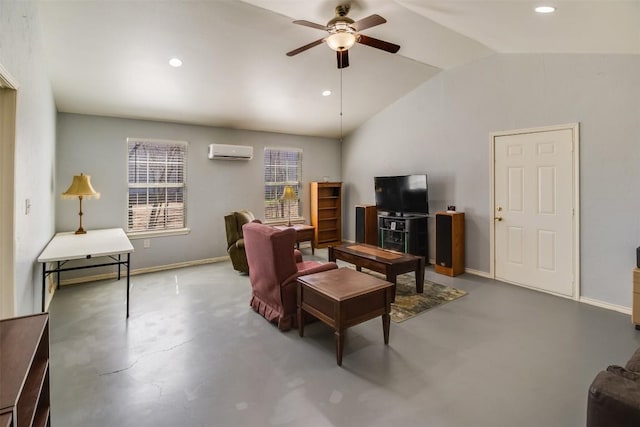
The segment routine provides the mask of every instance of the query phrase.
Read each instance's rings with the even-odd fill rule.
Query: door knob
[[[495,217],[494,219],[497,221],[501,221],[504,219],[501,217]]]

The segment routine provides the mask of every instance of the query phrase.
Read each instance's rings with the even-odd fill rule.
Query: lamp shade
[[[285,186],[283,193],[283,194],[280,199],[283,200],[289,200],[287,201],[297,200],[297,196],[293,187],[288,185],[289,186]]]
[[[326,42],[328,46],[332,49],[336,51],[343,51],[347,50],[353,46],[356,42],[356,38],[354,34],[346,31],[341,31],[333,34],[326,38]]]
[[[96,192],[91,184],[89,175],[85,175],[81,173],[80,175],[75,175],[72,182],[70,186],[62,195],[63,198],[74,198],[80,196],[84,198],[100,198],[100,193]]]

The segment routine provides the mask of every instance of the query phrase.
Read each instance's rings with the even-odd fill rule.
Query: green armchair
[[[232,212],[224,217],[225,221],[227,244],[227,251],[232,262],[233,268],[237,271],[245,273],[249,273],[249,268],[246,257],[242,227],[244,224],[255,221],[259,222],[251,212],[246,210],[240,210],[242,211]]]

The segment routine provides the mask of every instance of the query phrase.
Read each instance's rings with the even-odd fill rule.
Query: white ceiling
[[[388,23],[365,30],[363,34],[401,45],[396,55],[358,44],[349,51],[350,66],[341,73],[336,66],[335,53],[323,44],[293,57],[284,56],[287,52],[324,36],[323,31],[292,24],[294,18],[324,24],[332,17],[337,0],[306,0],[106,1],[40,1],[40,16],[48,67],[58,111],[65,112],[155,120],[329,137],[346,134],[439,72],[496,53],[605,53],[640,54],[640,0],[619,1],[525,0],[352,0],[350,17],[357,20],[375,13],[387,18]],[[555,5],[558,11],[550,15],[535,14],[532,8],[543,3]],[[182,68],[169,67],[168,60],[175,56],[183,60]],[[340,117],[340,89],[342,80],[342,129]],[[334,91],[328,98],[320,95],[325,88]]]

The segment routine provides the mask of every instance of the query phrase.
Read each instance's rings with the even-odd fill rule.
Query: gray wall
[[[94,188],[101,193],[101,198],[83,201],[83,224],[86,229],[121,227],[126,230],[127,182],[127,164],[126,137],[133,137],[188,141],[187,178],[187,224],[192,230],[188,235],[151,238],[151,248],[144,249],[142,240],[132,240],[135,250],[131,268],[142,268],[226,256],[226,243],[223,215],[234,210],[249,209],[259,218],[264,218],[263,197],[263,147],[297,147],[303,149],[303,214],[309,222],[309,182],[328,176],[333,180],[340,180],[340,145],[337,140],[270,133],[146,121],[68,114],[58,114],[57,182],[55,194],[63,193],[71,182],[73,175],[81,172],[90,175]],[[254,158],[250,161],[214,161],[208,159],[207,152],[209,143],[249,145],[254,147]],[[56,198],[56,231],[70,231],[78,228],[78,201]],[[88,275],[95,274],[95,270],[83,270]]]
[[[15,159],[14,166],[15,186],[14,223],[15,289],[15,310],[17,315],[39,312],[41,307],[41,280],[39,266],[36,261],[39,254],[54,233],[54,204],[53,199],[54,177],[56,112],[50,84],[46,73],[35,2],[25,1],[1,0],[0,5],[0,64],[18,82]],[[25,214],[25,199],[30,199],[32,206],[29,215]]]
[[[348,184],[345,203],[345,237],[354,237],[353,205],[374,202],[373,177],[377,175],[420,173],[428,173],[431,211],[440,210],[453,203],[466,213],[466,267],[489,273],[490,209],[490,132],[580,122],[581,296],[624,307],[631,307],[631,272],[635,264],[635,248],[640,245],[640,200],[638,187],[640,180],[640,55],[496,55],[439,74],[370,120],[345,140],[342,153],[343,178]],[[433,220],[430,220],[430,255],[434,253]]]

